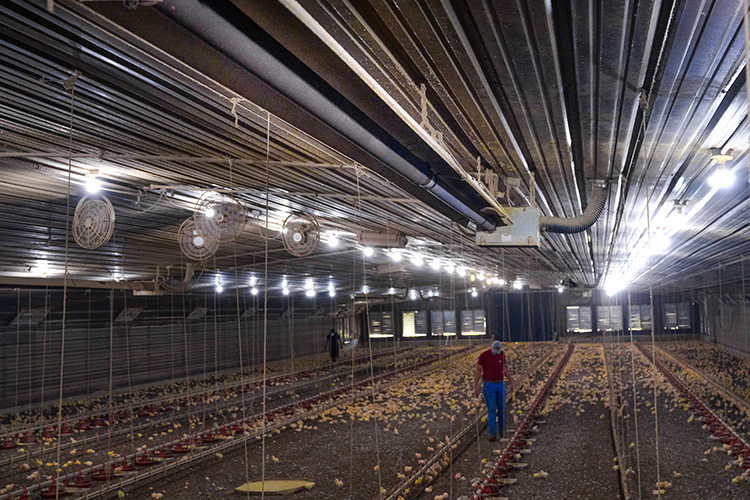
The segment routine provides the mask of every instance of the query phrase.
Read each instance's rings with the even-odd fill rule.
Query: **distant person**
[[[504,381],[506,377],[512,394],[514,390],[514,383],[502,347],[502,343],[496,340],[492,343],[491,348],[481,353],[474,373],[473,390],[475,398],[479,398],[479,382],[481,377],[483,384],[483,391],[488,413],[489,441],[497,441],[498,429],[501,434],[505,429],[505,397],[506,393]]]
[[[333,329],[331,329],[330,333],[327,335],[325,349],[329,351],[331,358],[331,362],[334,363],[336,362],[339,356],[339,352],[340,348],[343,348],[343,343],[341,337],[338,332]]]

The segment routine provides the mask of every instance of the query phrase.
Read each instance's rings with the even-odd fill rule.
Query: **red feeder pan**
[[[231,435],[230,431],[225,427],[227,426],[223,426],[220,430],[219,432],[221,436],[226,437],[232,436]]]
[[[101,468],[94,472],[91,477],[95,481],[107,481],[110,479],[110,475],[107,471],[106,465],[103,463]]]
[[[64,484],[67,491],[72,490],[81,490],[90,488],[92,485],[91,481],[84,477],[82,471],[79,471],[79,473],[76,477],[71,480],[67,480]]]
[[[61,434],[72,434],[73,432],[70,427],[69,423],[67,421],[62,424]]]
[[[3,442],[1,446],[0,444],[0,449],[13,449],[17,447],[17,445],[15,441],[11,439],[10,435],[6,434],[5,440]]]
[[[52,428],[48,425],[47,425],[43,433],[43,438],[46,439],[52,439],[54,438],[54,434]]]
[[[124,472],[133,472],[136,470],[134,466],[129,462],[127,456],[124,459],[123,465],[121,466],[121,470]]]
[[[203,435],[202,439],[202,443],[207,444],[215,443],[219,440],[213,435],[212,431],[209,430],[206,434]]]
[[[23,487],[23,491],[22,495],[16,500],[30,500],[29,498],[28,491],[26,486]]]
[[[30,430],[27,429],[24,435],[21,440],[22,443],[26,444],[35,442],[35,439],[31,433]]]
[[[102,416],[97,415],[94,421],[93,426],[96,427],[102,427],[105,425],[101,417]]]
[[[154,457],[160,459],[167,459],[172,457],[172,455],[165,445],[162,445],[162,447],[154,453]]]
[[[40,495],[41,498],[58,498],[67,494],[64,488],[60,488],[57,484],[56,480],[53,476],[52,480],[52,484],[48,487],[41,490]]]
[[[76,426],[76,429],[80,431],[83,431],[88,430],[89,427],[87,423],[84,419],[80,419]]]
[[[144,452],[142,456],[136,458],[135,461],[135,465],[138,466],[144,467],[153,465],[155,463],[154,459],[148,456],[148,452]]]
[[[189,452],[191,450],[182,444],[182,441],[180,441],[171,448],[172,453],[177,454],[184,454]]]

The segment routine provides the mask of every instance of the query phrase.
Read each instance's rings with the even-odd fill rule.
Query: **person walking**
[[[483,382],[483,392],[488,413],[489,441],[497,441],[498,432],[502,433],[505,429],[505,397],[506,393],[504,381],[506,378],[512,395],[514,391],[514,382],[500,341],[495,340],[489,349],[480,354],[474,373],[473,388],[475,398],[479,398],[479,385],[480,377]]]
[[[331,329],[330,333],[327,335],[326,340],[325,349],[329,351],[331,358],[331,362],[334,363],[336,362],[339,356],[339,347],[343,348],[343,343],[340,334],[333,329]]]

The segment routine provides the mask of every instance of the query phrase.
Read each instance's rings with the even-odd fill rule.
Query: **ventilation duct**
[[[572,218],[552,217],[540,217],[540,231],[555,233],[571,234],[584,231],[591,227],[598,219],[602,213],[607,200],[608,190],[607,191],[608,184],[606,180],[594,180],[593,185],[591,198],[585,210],[580,216]]]

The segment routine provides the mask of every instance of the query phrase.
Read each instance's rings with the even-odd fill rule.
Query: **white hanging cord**
[[[261,449],[262,453],[261,472],[261,500],[265,499],[266,448],[266,433],[267,421],[266,417],[267,401],[267,328],[268,315],[267,311],[268,301],[268,239],[264,237],[264,285],[264,296],[263,319],[263,374],[262,407],[262,440]],[[265,174],[265,227],[266,233],[268,233],[269,223],[269,188],[270,158],[270,125],[271,117],[270,112],[267,112],[266,127],[266,151]]]
[[[371,399],[373,407],[376,403],[375,396],[375,390],[374,365],[372,347],[372,341],[370,333],[370,317],[369,290],[367,287],[367,277],[366,258],[363,252],[362,255],[363,281],[363,290],[365,298],[365,309],[367,320],[367,334],[370,370],[370,375],[371,385],[373,389],[371,393]],[[379,428],[378,419],[375,417],[374,422],[378,479],[379,498],[383,499],[382,475],[380,459],[379,436],[378,432]],[[360,186],[360,170],[358,167],[356,171],[357,191],[357,201],[360,230],[361,228],[362,214],[362,210]]]
[[[114,331],[114,289],[110,289],[109,325],[109,365],[108,388],[108,418],[110,425],[107,426],[107,450],[111,449],[112,418],[113,412],[113,364],[114,354],[113,350],[114,336],[113,329]]]
[[[44,308],[45,314],[43,322],[43,344],[41,378],[40,403],[40,415],[43,415],[44,405],[45,383],[46,355],[47,333],[47,322],[48,300],[48,286],[45,286],[45,295]],[[89,332],[90,330],[90,294],[89,296]],[[87,367],[87,393],[88,391],[88,365]],[[87,343],[87,352],[88,350],[88,341]],[[87,355],[87,362],[88,360],[88,353]]]
[[[635,350],[632,326],[631,322],[629,320],[630,353],[631,369],[631,381],[633,389],[633,412],[635,424],[635,442],[637,474],[638,490],[638,498],[642,500],[641,477],[640,454],[639,429],[638,416],[637,388],[635,374]],[[629,315],[632,307],[631,292],[628,288],[628,307]],[[652,332],[653,330],[653,319],[652,321]]]
[[[244,98],[240,97],[234,97],[229,99],[232,105],[231,112],[235,119],[235,128],[238,128],[238,123],[239,117],[237,111],[237,105],[241,102],[245,100]]]
[[[62,413],[64,384],[64,363],[67,310],[67,296],[69,253],[70,219],[71,192],[72,180],[72,154],[73,132],[74,109],[75,97],[75,80],[80,73],[76,71],[75,78],[69,88],[70,94],[69,139],[69,149],[66,200],[65,227],[64,271],[63,280],[63,293],[60,358],[59,387],[59,393],[57,419],[57,440],[56,453],[55,498],[58,499],[60,488],[59,483],[61,468]]]
[[[232,240],[232,245],[234,268],[234,283],[236,306],[237,336],[239,361],[239,387],[241,402],[241,410],[243,426],[244,426],[247,418],[245,394],[245,374],[244,367],[241,319],[240,307],[239,282],[236,241]],[[245,482],[250,483],[250,470],[248,446],[248,439],[243,439],[245,470]],[[228,159],[230,196],[234,202],[233,165],[232,160]],[[250,491],[246,490],[246,498],[250,499]],[[266,282],[263,287],[266,288]]]

